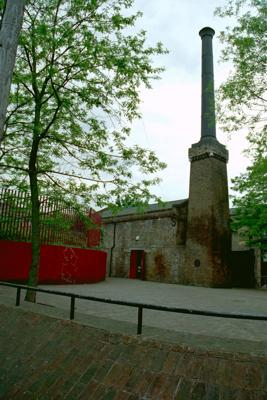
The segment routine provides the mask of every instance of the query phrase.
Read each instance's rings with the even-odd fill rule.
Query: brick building
[[[234,234],[232,238],[232,252],[231,245],[230,218],[227,173],[228,150],[216,139],[212,41],[215,31],[207,26],[199,32],[202,42],[202,69],[201,130],[200,140],[189,148],[190,172],[189,199],[166,202],[163,206],[157,205],[150,205],[145,212],[139,213],[135,208],[126,208],[114,216],[109,210],[102,210],[102,219],[105,227],[104,246],[108,253],[108,269],[110,276],[127,277],[212,287],[222,287],[231,285],[252,287],[261,284],[262,267],[259,254],[244,247]]]
[[[188,204],[188,199],[167,202],[162,205],[152,204],[142,213],[133,207],[125,208],[114,216],[110,210],[102,210],[102,219],[104,226],[104,247],[108,254],[107,263],[107,274],[114,277],[133,278],[170,283],[184,283],[185,271],[188,267],[185,260]],[[229,256],[229,261],[231,273],[230,285],[237,287],[260,287],[267,284],[266,274],[267,264],[261,257],[260,251],[248,248],[240,235],[236,232],[231,233],[231,250]],[[194,282],[187,282],[193,285]]]
[[[188,200],[179,200],[181,201],[168,202],[161,206],[156,204],[151,205],[142,213],[138,213],[135,208],[127,208],[113,216],[111,212],[108,210],[102,212],[102,220],[105,226],[104,241],[105,249],[108,251],[107,270],[111,276],[128,277],[137,277],[151,280],[167,282],[179,282],[181,277],[181,269],[184,262],[187,209]],[[138,266],[142,267],[138,272]]]

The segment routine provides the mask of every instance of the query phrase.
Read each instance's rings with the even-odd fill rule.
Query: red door
[[[144,280],[145,278],[145,252],[142,250],[131,250],[130,261],[130,265],[129,278],[134,279],[140,279]]]

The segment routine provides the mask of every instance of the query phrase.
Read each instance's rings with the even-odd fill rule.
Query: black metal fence
[[[185,308],[161,306],[148,304],[124,301],[100,298],[99,297],[87,296],[73,293],[50,290],[24,285],[5,282],[0,281],[0,285],[4,286],[13,287],[17,289],[16,296],[16,306],[20,305],[21,294],[21,290],[31,290],[36,292],[40,292],[50,294],[68,297],[70,298],[70,320],[73,320],[75,315],[75,300],[80,299],[111,304],[120,305],[129,307],[133,307],[138,309],[137,320],[137,334],[142,334],[143,316],[143,309],[147,309],[159,311],[163,311],[184,314],[222,318],[254,320],[267,321],[267,315],[257,315],[234,313],[226,313],[200,310]]]
[[[44,196],[40,196],[40,235],[42,243],[73,245],[73,246],[86,247],[88,239],[88,228],[85,223],[81,219],[76,210],[72,207],[67,205],[60,201],[52,200]],[[0,239],[8,240],[31,241],[31,199],[29,193],[2,188],[0,191]],[[90,224],[91,219],[88,213],[87,223]]]

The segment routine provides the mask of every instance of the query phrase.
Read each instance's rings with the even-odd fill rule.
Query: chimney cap
[[[199,32],[199,36],[200,35],[202,39],[205,36],[209,36],[213,37],[215,33],[215,32],[212,28],[208,27],[206,27],[202,28]]]

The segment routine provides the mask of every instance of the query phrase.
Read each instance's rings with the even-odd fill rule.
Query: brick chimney
[[[202,87],[201,110],[201,136],[199,142],[193,144],[189,150],[189,159],[191,163],[186,245],[184,266],[181,271],[180,279],[182,283],[212,287],[221,287],[229,285],[229,268],[228,263],[230,247],[229,208],[227,176],[227,170],[228,152],[223,144],[218,142],[216,135],[214,88],[213,63],[212,40],[215,32],[212,28],[206,27],[199,32],[202,42]]]

